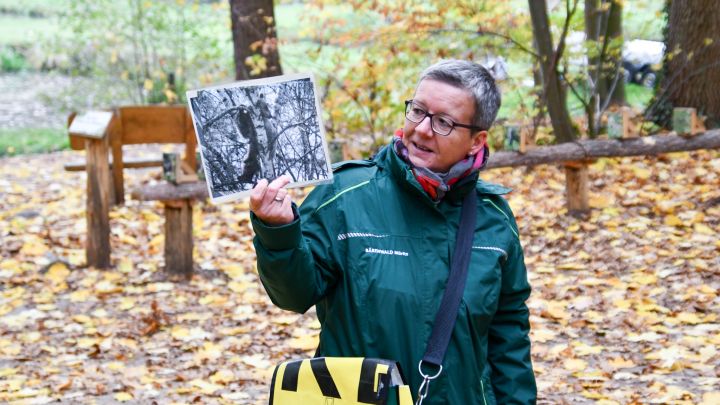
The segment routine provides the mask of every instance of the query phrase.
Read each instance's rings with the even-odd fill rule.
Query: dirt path
[[[66,113],[61,106],[65,104],[60,100],[50,100],[53,94],[59,95],[65,93],[73,86],[77,84],[79,80],[66,76],[52,74],[27,72],[14,74],[0,73],[0,129],[17,128],[59,128],[64,126]]]

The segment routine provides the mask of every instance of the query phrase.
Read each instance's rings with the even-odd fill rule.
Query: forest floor
[[[160,204],[130,200],[111,211],[112,270],[102,271],[85,267],[85,174],[64,172],[61,164],[83,157],[74,152],[0,158],[0,402],[37,404],[58,401],[65,403],[265,403],[273,365],[283,360],[313,355],[320,327],[312,311],[302,316],[273,307],[257,278],[247,202],[220,205],[198,204],[194,214],[197,273],[190,281],[171,281],[163,271],[163,218]],[[494,170],[484,173],[482,178],[515,188],[508,198],[516,214],[533,290],[529,303],[532,324],[533,358],[541,404],[720,404],[720,168],[720,151],[702,151],[643,158],[601,159],[590,167],[592,213],[582,220],[565,214],[563,170],[555,166]],[[127,189],[160,179],[156,169],[127,171]]]

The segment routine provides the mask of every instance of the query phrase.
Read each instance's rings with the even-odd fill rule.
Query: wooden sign
[[[163,153],[163,178],[170,183],[175,184],[185,183],[198,181],[199,177],[186,161],[181,159],[179,154],[175,153]]]
[[[634,126],[631,121],[630,110],[628,107],[622,107],[620,111],[608,113],[607,120],[607,128],[608,138],[613,139],[625,139],[637,137],[637,133]]]
[[[521,153],[524,153],[535,146],[533,141],[530,139],[527,126],[515,125],[506,125],[506,130],[504,146],[504,150],[511,151],[517,151]]]
[[[694,135],[705,130],[704,126],[697,116],[696,108],[682,108],[678,107],[673,109],[673,129],[680,135]]]
[[[100,139],[104,137],[108,126],[113,116],[113,112],[107,111],[90,110],[86,112],[76,115],[69,127],[68,131],[71,135],[85,137],[95,139]]]

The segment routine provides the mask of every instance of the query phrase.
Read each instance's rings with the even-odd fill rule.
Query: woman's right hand
[[[285,186],[289,183],[291,179],[289,175],[284,175],[279,177],[270,183],[265,179],[261,179],[252,190],[250,196],[250,209],[258,218],[266,224],[272,226],[279,226],[291,223],[294,219],[294,214],[292,210],[291,199]]]

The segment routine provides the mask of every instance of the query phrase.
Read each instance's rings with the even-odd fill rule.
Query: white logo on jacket
[[[409,256],[409,253],[407,252],[395,250],[380,249],[368,247],[366,248],[365,249],[365,253],[375,254],[388,255],[405,256]]]

